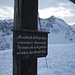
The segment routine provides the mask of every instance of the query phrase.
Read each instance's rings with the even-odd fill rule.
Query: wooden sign
[[[32,31],[14,31],[14,44],[13,49],[14,47],[14,52],[13,52],[16,59],[26,59],[31,58],[44,57],[47,55],[47,45],[48,41],[47,43],[48,39],[48,32]]]

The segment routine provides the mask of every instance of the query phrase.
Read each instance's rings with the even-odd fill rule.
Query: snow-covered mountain
[[[11,19],[9,20],[0,20],[0,50],[3,50],[8,49],[12,47],[12,31],[11,31],[13,27],[13,20]]]
[[[50,44],[60,44],[64,43],[62,44],[67,43],[75,43],[75,30],[70,26],[63,20],[55,17],[56,16],[52,16],[46,19],[43,19],[39,18],[38,21],[38,30],[41,31],[46,31],[50,32],[48,36],[49,36],[48,39],[49,37],[48,42]],[[12,43],[13,37],[12,39],[13,34],[12,36],[12,31],[11,31],[13,27],[13,20],[11,19],[9,20],[0,20],[0,50],[3,50],[8,49],[12,47]]]
[[[46,31],[50,32],[49,36],[48,39],[49,37],[49,42],[50,44],[54,44],[67,43],[75,43],[75,30],[63,20],[55,17],[56,16],[52,16],[46,19],[40,19],[39,17],[38,23],[39,23],[38,27],[40,31]]]
[[[75,30],[75,25],[74,23],[71,27]]]

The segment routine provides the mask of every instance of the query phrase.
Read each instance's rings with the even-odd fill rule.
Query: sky
[[[38,0],[38,8],[39,16],[42,18],[48,18],[53,15],[56,17],[60,18],[66,21],[67,23],[73,25],[71,24],[75,24],[75,4],[74,4],[68,0]],[[14,17],[14,0],[0,0],[0,19],[13,19]]]
[[[42,18],[48,18],[52,15],[54,15],[56,17],[60,18],[64,20],[69,24],[71,24],[69,25],[75,24],[75,4],[74,4],[68,0],[39,0],[39,16]]]
[[[9,19],[13,19],[14,17],[14,0],[0,0],[0,20]]]

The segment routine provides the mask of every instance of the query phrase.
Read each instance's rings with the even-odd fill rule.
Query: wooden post
[[[15,0],[14,13],[14,30],[18,30],[22,29],[29,30],[37,30],[37,21],[38,7],[38,0]],[[37,58],[29,59],[25,59],[19,60],[21,59],[16,60],[14,54],[13,56],[13,75],[37,75]],[[13,40],[13,45],[14,43],[16,40]],[[14,39],[14,32],[13,34],[13,39]],[[13,52],[15,51],[14,49]]]

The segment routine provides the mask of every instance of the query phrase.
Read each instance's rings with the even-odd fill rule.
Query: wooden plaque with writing
[[[14,31],[13,33],[14,35],[14,39],[13,37],[14,42],[13,47],[14,49],[13,54],[14,52],[14,57],[17,59],[27,59],[32,58],[45,57],[47,54],[47,50],[48,36],[48,32],[32,31]]]

